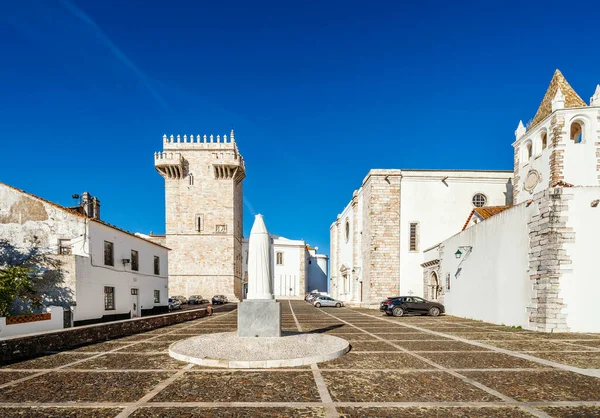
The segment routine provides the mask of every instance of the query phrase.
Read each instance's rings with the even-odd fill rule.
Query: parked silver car
[[[336,300],[328,296],[317,296],[312,302],[313,305],[318,308],[322,306],[341,307],[345,305],[342,301]]]

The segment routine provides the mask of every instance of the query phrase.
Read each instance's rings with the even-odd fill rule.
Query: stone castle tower
[[[232,300],[242,300],[242,237],[243,231],[242,182],[245,177],[245,163],[237,147],[232,129],[229,139],[226,135],[209,136],[191,135],[163,136],[163,151],[155,153],[155,168],[165,180],[166,231],[164,243],[169,249],[169,294],[189,296],[199,294],[209,299],[216,294],[223,294]]]

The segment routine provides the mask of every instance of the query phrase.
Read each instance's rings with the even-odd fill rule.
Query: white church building
[[[513,196],[511,171],[489,171],[374,169],[368,173],[359,189],[354,192],[351,200],[330,227],[330,291],[332,296],[346,302],[375,307],[385,298],[402,294],[423,296],[422,264],[422,251],[460,230],[465,222],[465,217],[474,207],[511,205]]]
[[[521,122],[515,132],[513,190],[514,206],[470,215],[465,211],[466,224],[463,231],[457,230],[438,245],[425,251],[423,265],[424,289],[440,289],[434,296],[446,305],[446,313],[502,324],[549,332],[600,332],[597,308],[597,296],[600,291],[596,259],[600,242],[600,85],[587,105],[557,69],[535,116],[527,128]]]
[[[270,234],[272,242],[271,267],[273,279],[273,292],[276,298],[292,299],[297,298],[303,298],[306,293],[313,290],[318,290],[322,292],[327,292],[328,280],[327,282],[328,260],[327,254],[317,254],[318,248],[309,247],[304,240],[294,240],[276,235]],[[243,293],[244,299],[247,293],[248,267],[248,248],[249,238],[244,238],[242,242],[243,272]]]

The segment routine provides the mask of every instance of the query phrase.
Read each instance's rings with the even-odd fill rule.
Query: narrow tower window
[[[194,175],[191,173],[190,172],[188,176],[189,178],[189,185],[192,186],[194,185]]]
[[[541,140],[542,150],[547,148],[547,135],[546,131],[543,131],[541,135]]]
[[[409,230],[409,251],[413,252],[417,252],[418,250],[418,228],[419,224],[415,222],[414,223],[410,223]]]
[[[276,264],[279,265],[283,265],[284,261],[283,256],[283,252],[277,252],[276,255]]]
[[[527,156],[528,161],[532,156],[532,143],[530,142],[526,144]]]
[[[573,142],[576,143],[581,143],[583,140],[583,125],[579,122],[573,122],[571,125],[570,133],[570,137]]]

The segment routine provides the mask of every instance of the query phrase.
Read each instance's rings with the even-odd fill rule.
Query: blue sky
[[[104,220],[133,231],[164,233],[164,181],[153,169],[153,152],[160,150],[162,134],[225,134],[233,127],[248,169],[244,186],[246,234],[252,225],[251,209],[264,214],[269,231],[291,238],[301,238],[328,254],[329,228],[370,168],[512,169],[512,144],[517,121],[532,119],[555,69],[559,68],[586,103],[600,81],[597,24],[600,7],[597,2],[472,2],[422,1],[413,3],[348,1],[249,2],[73,0],[4,1],[0,16],[1,94],[0,127],[3,154],[0,180],[65,205],[72,204],[71,194],[87,190],[101,199]]]

